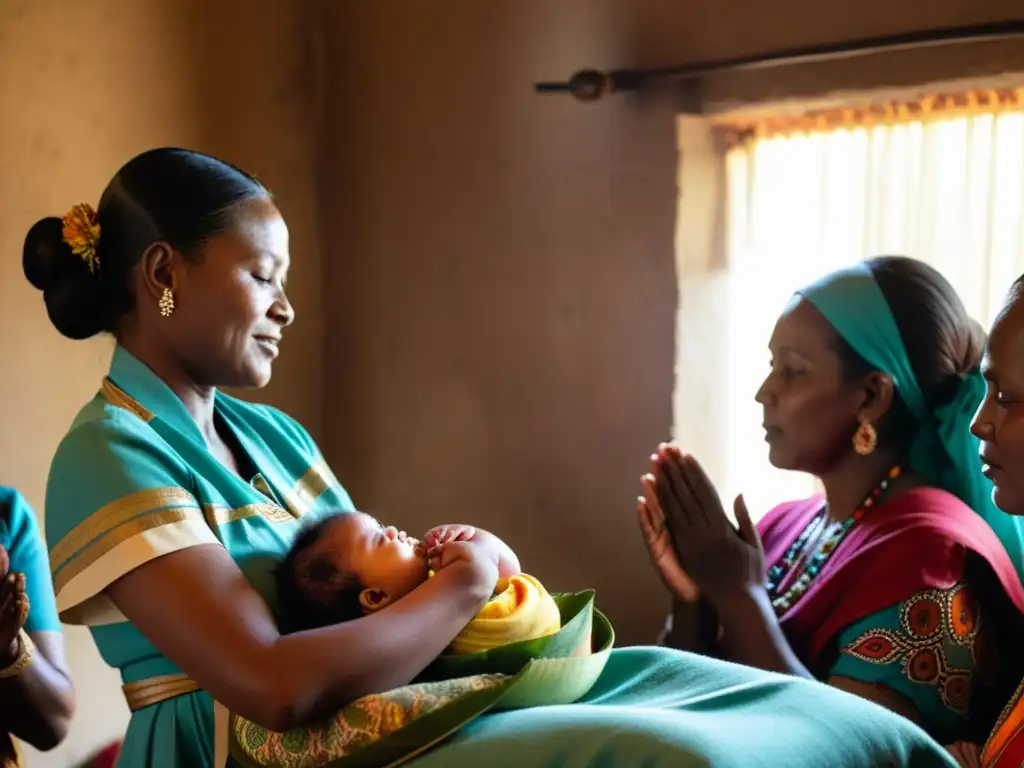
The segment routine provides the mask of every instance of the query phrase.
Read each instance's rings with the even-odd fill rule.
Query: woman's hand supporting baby
[[[430,529],[423,537],[422,546],[432,568],[436,571],[443,567],[454,558],[458,560],[460,548],[454,545],[470,544],[481,548],[495,559],[498,578],[507,578],[521,573],[520,563],[515,553],[498,537],[482,529],[462,524],[446,524]]]

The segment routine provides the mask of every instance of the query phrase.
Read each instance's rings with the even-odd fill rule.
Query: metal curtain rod
[[[581,69],[566,82],[536,82],[534,88],[537,93],[568,93],[580,101],[594,101],[613,92],[637,90],[652,82],[693,80],[715,74],[756,70],[870,55],[878,53],[950,45],[1016,39],[1024,39],[1024,19],[997,23],[916,31],[903,34],[869,38],[842,43],[801,47],[770,53],[675,67],[646,69],[625,69],[603,72],[593,69]]]

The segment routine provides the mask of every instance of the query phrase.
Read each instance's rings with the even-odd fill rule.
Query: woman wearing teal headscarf
[[[740,535],[730,526],[715,491],[695,459],[670,446],[661,448],[637,512],[657,566],[680,600],[693,600],[698,594],[717,611],[721,654],[758,667],[820,679],[884,705],[918,722],[946,744],[987,731],[1005,700],[989,644],[1017,642],[1024,595],[1020,582],[1024,551],[1018,522],[993,508],[990,483],[982,476],[977,441],[969,432],[970,420],[984,397],[985,385],[979,369],[983,336],[946,280],[926,264],[907,258],[885,256],[839,271],[798,292],[777,322],[770,344],[772,369],[756,396],[763,409],[770,461],[778,468],[810,472],[821,479],[826,495],[778,506],[754,530],[741,498],[735,503]]]

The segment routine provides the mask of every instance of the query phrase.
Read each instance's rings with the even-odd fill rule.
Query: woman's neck
[[[127,351],[152,370],[179,398],[196,423],[208,444],[216,437],[214,418],[214,409],[216,388],[197,384],[174,358],[165,352],[162,345],[141,340],[131,335],[127,335],[118,342]]]
[[[829,472],[820,476],[825,492],[827,503],[826,517],[831,521],[842,521],[850,517],[869,495],[887,476],[890,470],[895,466],[902,463],[897,453],[879,450],[869,456],[861,456],[852,452]],[[890,487],[890,491],[899,489],[909,481],[902,475]]]

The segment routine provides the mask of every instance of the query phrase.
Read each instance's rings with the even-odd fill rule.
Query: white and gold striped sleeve
[[[79,425],[64,438],[52,465],[47,489],[46,523],[58,613],[65,623],[94,625],[116,623],[125,619],[103,593],[109,585],[152,559],[199,544],[220,544],[204,517],[202,507],[193,492],[191,469],[159,439],[149,426],[128,414],[108,414],[105,418]]]

